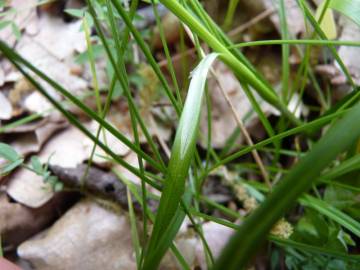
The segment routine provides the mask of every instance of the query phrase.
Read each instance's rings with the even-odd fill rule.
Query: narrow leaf
[[[152,234],[149,242],[147,255],[144,262],[143,269],[156,269],[162,257],[161,255],[153,256],[158,250],[160,244],[164,242],[163,238],[168,238],[166,243],[171,243],[169,235],[173,237],[177,234],[169,227],[174,226],[174,218],[180,206],[180,201],[185,189],[185,181],[194,152],[197,138],[199,121],[207,74],[213,62],[216,58],[218,54],[210,54],[202,60],[194,71],[193,71],[188,93],[182,113],[173,146],[163,190]],[[160,249],[165,252],[164,247]]]
[[[261,246],[261,242],[265,240],[267,234],[275,222],[292,206],[300,195],[310,187],[320,174],[323,169],[340,153],[349,148],[360,135],[360,126],[354,124],[360,116],[360,103],[350,110],[313,148],[280,182],[273,191],[261,205],[256,210],[253,214],[244,221],[239,230],[224,249],[222,254],[218,260],[214,269],[242,269],[246,264],[256,250]]]

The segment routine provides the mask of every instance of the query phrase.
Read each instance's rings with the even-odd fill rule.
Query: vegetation
[[[266,248],[265,241],[270,242],[267,253],[271,258],[272,267],[276,270],[283,255],[288,269],[302,269],[304,265],[312,269],[355,269],[360,262],[360,256],[355,254],[360,240],[359,185],[359,165],[358,144],[360,136],[360,127],[357,123],[360,118],[359,91],[349,71],[337,52],[336,46],[360,46],[360,42],[344,40],[328,40],[329,25],[321,24],[328,12],[337,11],[353,20],[360,26],[359,1],[355,0],[340,1],[326,0],[316,18],[306,0],[297,1],[309,26],[308,38],[299,40],[289,36],[284,0],[279,0],[279,9],[282,39],[245,42],[234,44],[223,31],[231,27],[235,10],[239,1],[229,1],[228,11],[222,27],[215,23],[197,0],[174,0],[147,1],[155,7],[160,2],[180,20],[193,42],[198,58],[197,67],[192,71],[189,83],[179,83],[159,16],[157,22],[170,76],[170,81],[159,65],[145,39],[146,33],[133,26],[139,1],[132,1],[128,10],[120,0],[87,0],[87,8],[83,10],[67,10],[68,14],[83,19],[83,28],[87,38],[87,51],[83,60],[90,63],[93,82],[93,94],[96,99],[96,111],[87,106],[82,98],[75,95],[34,66],[4,42],[0,40],[0,51],[47,100],[75,126],[93,141],[95,147],[103,149],[109,160],[122,166],[141,179],[141,187],[137,187],[118,172],[114,171],[128,187],[129,203],[133,196],[142,206],[143,231],[150,234],[142,238],[136,227],[136,216],[130,202],[129,211],[132,222],[132,234],[138,269],[156,269],[167,251],[171,250],[184,269],[191,269],[173,241],[186,216],[202,241],[209,269],[245,269],[260,250]],[[209,113],[211,109],[206,81],[208,76],[217,76],[212,68],[215,61],[222,61],[235,75],[252,104],[253,109],[267,133],[267,139],[253,143],[249,137],[248,146],[236,147],[235,140],[227,142],[229,146],[221,152],[211,147],[211,131],[208,135],[208,146],[204,154],[198,145],[201,109],[205,101]],[[177,127],[169,159],[165,158],[162,149],[150,134],[149,128],[139,109],[131,87],[134,81],[133,74],[127,70],[127,60],[131,59],[132,47],[135,43],[140,49],[161,85],[161,94],[167,98],[177,116]],[[224,168],[234,171],[241,175],[241,169],[237,170],[240,158],[251,154],[254,161],[241,167],[256,174],[258,179],[263,179],[264,183],[240,176],[232,185],[244,187],[258,205],[248,216],[242,216],[238,212],[212,201],[203,194],[203,187],[210,175]],[[331,103],[331,91],[322,91],[321,86],[326,84],[319,81],[313,76],[310,55],[315,46],[329,52],[341,68],[352,88],[348,94],[335,104]],[[278,45],[282,48],[282,83],[280,92],[269,83],[241,52],[243,48]],[[0,156],[8,161],[1,169],[2,174],[8,174],[19,166],[26,166],[52,183],[54,190],[62,190],[62,185],[35,156],[30,167],[24,164],[24,159],[6,144],[0,143]],[[218,258],[214,258],[203,233],[202,224],[205,219],[234,229],[235,233]],[[116,93],[126,99],[131,120],[133,140],[129,139],[107,122],[106,117]],[[303,96],[306,83],[321,89],[315,94],[318,101],[312,117],[298,117],[288,106],[295,95]],[[56,100],[47,92],[41,82],[45,82],[100,125],[95,136],[66,107],[64,103]],[[99,139],[105,129],[137,154],[138,166],[131,165],[116,154],[111,147]],[[107,93],[99,88],[95,64],[99,47],[101,57],[106,57],[112,71]],[[302,57],[294,84],[289,81],[290,66],[289,54],[291,46],[299,51]],[[280,115],[274,124],[266,117],[255,94],[279,111]],[[204,212],[203,205],[216,209],[231,218],[223,219]],[[274,233],[275,226],[282,225],[294,231],[290,237]],[[295,156],[297,161],[292,163],[290,167],[282,166],[281,156]],[[149,198],[159,200],[157,212],[153,213],[148,206]],[[261,158],[263,152],[271,156],[272,163],[263,164]],[[286,146],[300,141],[306,146],[295,150]],[[97,39],[96,46],[91,40],[91,28],[96,29]],[[149,186],[161,192],[160,198],[148,190]],[[140,142],[140,136],[146,137],[147,149]],[[122,28],[116,26],[120,19],[124,24]],[[246,133],[239,120],[239,130]],[[211,113],[207,121],[211,128]],[[210,48],[211,52],[206,54],[204,48]],[[102,101],[100,95],[106,95],[106,100]],[[88,165],[92,164],[93,152]],[[234,220],[241,220],[240,225]],[[148,224],[153,224],[152,231]]]

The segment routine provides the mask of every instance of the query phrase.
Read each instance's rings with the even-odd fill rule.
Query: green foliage
[[[163,71],[159,66],[146,41],[145,33],[135,28],[137,1],[131,1],[130,11],[124,8],[123,1],[115,0],[98,1],[88,0],[88,8],[82,10],[74,9],[66,10],[67,14],[85,20],[88,25],[85,30],[95,28],[98,36],[87,34],[88,50],[76,58],[79,63],[90,63],[95,81],[97,59],[106,58],[109,86],[98,90],[107,95],[106,105],[100,104],[96,113],[80,99],[31,64],[0,40],[0,50],[37,90],[44,96],[74,125],[108,154],[108,159],[119,164],[141,179],[141,189],[128,181],[124,180],[129,189],[128,197],[131,222],[131,232],[136,253],[138,269],[156,269],[169,247],[184,269],[190,268],[173,242],[185,216],[189,217],[194,229],[202,240],[206,254],[211,257],[201,230],[201,220],[209,220],[229,227],[237,231],[213,269],[240,269],[246,265],[263,241],[267,239],[276,246],[272,255],[272,268],[277,269],[281,260],[280,251],[284,254],[286,267],[290,269],[355,269],[353,261],[359,262],[359,257],[347,253],[360,235],[359,210],[358,203],[360,158],[352,151],[340,156],[355,144],[360,135],[360,128],[355,124],[360,117],[359,92],[355,91],[333,106],[328,102],[321,105],[318,118],[306,123],[299,120],[286,108],[292,93],[289,80],[290,68],[289,59],[289,46],[305,45],[307,49],[298,73],[299,78],[308,76],[310,48],[314,45],[327,46],[351,84],[355,85],[348,70],[338,55],[335,46],[360,46],[360,42],[350,41],[328,41],[327,28],[318,22],[323,17],[333,24],[330,14],[320,10],[316,20],[306,1],[298,0],[306,18],[316,30],[307,40],[293,40],[288,34],[287,16],[284,1],[279,0],[279,12],[281,27],[281,40],[246,42],[234,45],[196,0],[180,1],[160,0],[193,34],[196,51],[201,54],[200,40],[214,51],[201,61],[193,72],[184,107],[168,46],[159,16],[155,11],[156,20],[168,66],[168,70],[174,87],[170,86]],[[200,113],[207,73],[216,57],[223,61],[238,78],[253,107],[252,113],[257,113],[270,137],[252,146],[241,147],[229,156],[240,132],[236,132],[229,145],[220,156],[212,149],[210,139],[205,160],[196,151]],[[268,167],[270,173],[280,173],[284,176],[271,190],[258,183],[242,180],[249,194],[261,204],[253,214],[245,218],[235,211],[213,202],[201,194],[201,187],[209,174],[217,168],[235,161],[255,149],[266,151],[275,160],[273,165]],[[132,45],[136,42],[161,85],[161,89],[180,119],[167,167],[138,109],[131,85],[140,88],[149,83],[139,72],[128,72],[127,65],[133,60]],[[237,48],[277,44],[282,45],[282,94],[278,94]],[[128,139],[105,120],[112,98],[121,96],[128,102],[134,141]],[[59,102],[53,99],[38,81],[47,83],[100,125],[96,137]],[[273,225],[297,203],[305,210],[295,223],[295,232],[290,239],[281,239],[267,233]],[[134,167],[114,153],[108,145],[98,140],[101,129],[107,130],[137,154],[139,168]],[[148,219],[155,223],[149,240],[140,241],[136,226],[135,214],[131,202],[131,195],[143,206],[144,232],[148,232],[146,225]],[[42,165],[38,157],[32,156],[28,168],[39,175],[56,190],[62,189],[62,184],[49,172],[47,163]],[[0,156],[7,161],[0,173],[5,174],[22,165],[24,160],[8,145],[0,144]],[[339,11],[359,23],[358,0],[348,1],[326,1],[330,8]],[[278,127],[273,127],[262,110],[260,104],[254,97],[254,91],[282,113]],[[282,140],[298,134],[305,136],[309,147],[308,153],[281,148]],[[203,201],[234,219],[243,218],[241,225],[202,213],[200,205]],[[156,217],[147,207],[147,198],[160,199],[151,193],[147,193],[145,183],[162,192]],[[279,154],[301,157],[299,162],[292,168],[276,168]],[[231,24],[238,1],[230,1],[225,21],[225,27]],[[151,151],[144,152],[139,141],[140,131],[144,134]],[[11,22],[1,21],[0,28],[11,27],[19,38],[20,31]],[[250,166],[235,164],[235,173],[240,174],[242,169],[256,171]],[[320,130],[328,125],[331,129],[324,135],[320,135]],[[144,167],[144,161],[153,168],[150,174]],[[211,112],[211,104],[207,104],[209,116]],[[274,144],[276,149],[270,149],[268,144]],[[304,194],[311,186],[314,190]],[[146,1],[154,5],[158,1]],[[313,134],[319,134],[319,140]]]
[[[0,168],[0,175],[5,175],[9,173],[15,169],[23,163],[24,159],[9,145],[4,143],[0,143],[0,158],[3,158],[6,162],[4,166],[3,164]]]
[[[57,176],[51,175],[51,173],[48,169],[48,163],[44,164],[45,165],[41,164],[40,159],[36,156],[32,156],[31,159],[31,167],[32,171],[43,178],[44,183],[45,183],[49,184],[54,192],[62,191],[63,187],[63,183],[58,180]]]
[[[331,0],[330,3],[330,7],[340,12],[351,19],[357,24],[360,26],[360,0]]]
[[[152,234],[149,242],[148,251],[144,263],[143,269],[153,269],[157,267],[167,248],[163,249],[159,253],[159,245],[164,241],[170,244],[172,239],[176,233],[176,228],[179,229],[179,226],[175,226],[176,223],[181,225],[177,212],[179,211],[180,201],[185,189],[185,182],[195,149],[197,139],[202,100],[204,95],[206,78],[209,70],[213,62],[216,58],[218,54],[210,54],[200,62],[196,69],[193,71],[188,93],[182,113],[173,146],[162,193]]]

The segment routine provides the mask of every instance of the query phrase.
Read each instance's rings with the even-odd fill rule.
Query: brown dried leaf
[[[116,214],[107,210],[95,203],[90,201],[82,201],[76,205],[71,209],[48,230],[25,242],[18,249],[18,255],[22,258],[28,260],[34,265],[37,270],[56,270],[79,269],[96,270],[101,269],[105,270],[124,269],[136,269],[136,264],[134,258],[130,230],[130,224],[127,216],[124,213]]]

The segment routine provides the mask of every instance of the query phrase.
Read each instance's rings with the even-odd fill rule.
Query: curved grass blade
[[[241,226],[239,230],[224,249],[214,268],[215,269],[242,269],[260,245],[265,239],[268,232],[276,221],[294,204],[299,196],[310,187],[326,166],[340,153],[349,148],[360,135],[360,126],[354,124],[360,116],[360,102],[355,107],[350,110],[313,148],[283,179],[274,189],[272,193],[267,198],[252,215],[247,218]]]
[[[302,39],[284,40],[286,39],[282,40],[262,40],[246,42],[239,43],[228,47],[229,49],[232,48],[237,48],[254,46],[275,45],[282,45],[286,44],[291,45],[311,45],[326,46],[331,45],[338,46],[342,45],[345,46],[349,46],[360,47],[360,42],[356,41],[338,40],[320,40]]]
[[[331,0],[330,3],[330,7],[335,10],[343,14],[351,19],[357,24],[360,26],[360,0]]]
[[[194,154],[198,130],[202,101],[204,94],[206,79],[209,69],[216,58],[218,54],[211,54],[204,58],[193,72],[186,101],[183,109],[172,150],[165,181],[152,234],[149,243],[146,256],[144,262],[143,269],[156,269],[160,262],[165,251],[163,247],[159,251],[159,245],[164,241],[169,242],[167,238],[176,236],[171,229],[172,223],[176,214],[180,207],[180,202],[184,192],[185,186],[185,180],[187,176],[190,164]]]

